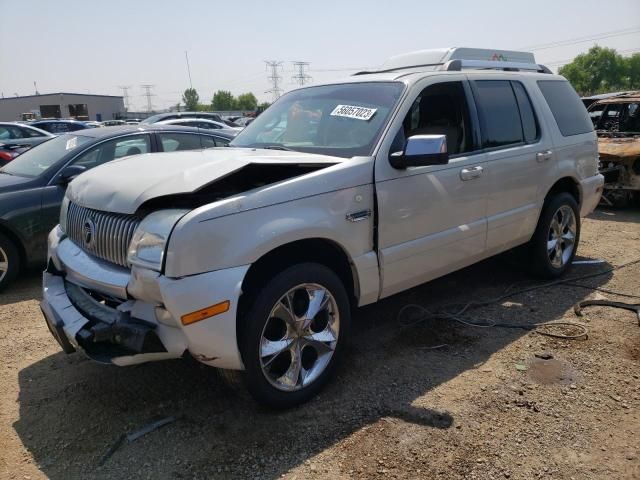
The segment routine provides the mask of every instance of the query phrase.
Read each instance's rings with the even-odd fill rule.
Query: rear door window
[[[201,135],[189,133],[163,133],[158,134],[162,146],[162,150],[166,152],[188,150],[207,148],[201,139]]]
[[[524,139],[523,130],[517,101],[510,82],[506,80],[479,80],[474,82],[474,94],[480,119],[484,148],[493,148],[522,143]]]
[[[535,113],[529,97],[524,86],[519,82],[511,82],[517,101],[521,116],[524,139],[526,143],[533,143],[539,139],[539,127]]]
[[[220,137],[215,137],[215,140],[216,146],[227,146],[229,143],[230,141],[231,140]]]
[[[557,80],[540,80],[537,83],[552,113],[560,131],[563,136],[571,136],[586,133],[593,131],[593,126],[585,107],[583,103],[575,91],[567,81]]]

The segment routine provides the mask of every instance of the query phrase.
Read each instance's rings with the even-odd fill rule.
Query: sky
[[[308,73],[313,84],[336,79],[382,64],[387,57],[414,50],[456,46],[533,51],[537,60],[555,70],[595,44],[614,48],[625,55],[640,51],[640,0],[538,0],[534,2],[448,0],[444,1],[416,0],[371,1],[359,0],[273,1],[243,0],[185,0],[177,1],[125,0],[90,1],[84,0],[0,0],[0,94],[7,96],[35,94],[34,80],[40,93],[69,92],[122,95],[121,86],[127,86],[132,111],[146,111],[147,100],[141,85],[151,83],[155,110],[179,103],[183,92],[190,84],[184,53],[188,52],[193,87],[198,91],[201,103],[209,103],[216,89],[230,90],[234,95],[252,91],[260,101],[272,100],[265,60],[283,62],[278,71],[284,92],[294,88],[292,61],[309,62]]]

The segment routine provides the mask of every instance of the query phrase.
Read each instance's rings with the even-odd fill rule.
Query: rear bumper
[[[243,369],[236,338],[236,312],[242,281],[249,266],[232,268],[179,279],[171,279],[151,271],[118,269],[87,255],[70,241],[58,228],[49,235],[48,267],[43,276],[43,296],[41,308],[49,329],[66,353],[79,350],[96,361],[124,365],[181,357],[188,351],[195,359],[212,366],[233,369]],[[225,301],[230,300],[231,308],[226,312],[184,327],[180,320],[183,315]]]
[[[599,174],[580,180],[581,200],[580,216],[585,216],[594,211],[599,202],[603,191],[604,181],[604,175]]]

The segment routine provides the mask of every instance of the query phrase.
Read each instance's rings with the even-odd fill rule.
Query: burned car
[[[600,171],[605,177],[604,192],[602,196],[603,202],[609,205],[624,206],[634,201],[640,201],[640,91],[624,93],[613,97],[600,100],[592,104],[588,110],[598,136],[598,143],[600,162]]]

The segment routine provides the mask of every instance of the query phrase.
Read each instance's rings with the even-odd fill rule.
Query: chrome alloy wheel
[[[290,289],[272,308],[262,331],[259,348],[259,355],[262,372],[267,380],[276,388],[283,391],[295,391],[306,387],[319,377],[329,364],[337,344],[340,330],[340,321],[337,302],[330,292],[319,284],[305,283]]]
[[[9,260],[7,255],[5,251],[0,246],[0,282],[4,279],[8,272],[9,266]]]
[[[554,214],[551,221],[548,235],[547,246],[548,257],[551,264],[554,268],[559,268],[565,265],[571,257],[575,247],[577,224],[574,212],[572,208],[566,205],[562,205]]]

